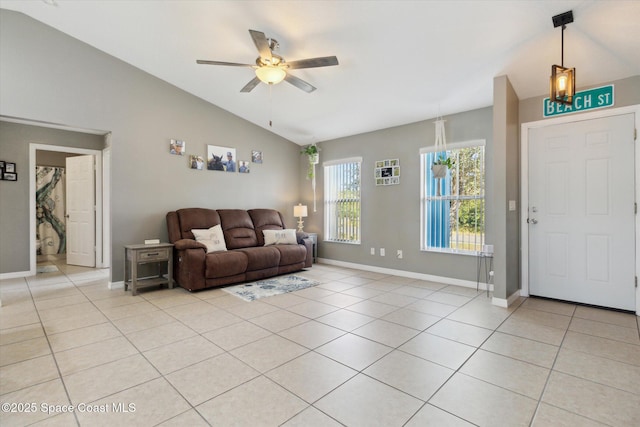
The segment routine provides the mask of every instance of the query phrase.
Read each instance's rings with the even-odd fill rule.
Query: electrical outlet
[[[385,256],[385,248],[380,248],[380,256]]]
[[[397,257],[398,259],[402,259],[403,257],[403,251],[401,250],[397,250]]]
[[[370,253],[371,255],[375,255],[375,248],[373,247],[371,248],[370,249]]]

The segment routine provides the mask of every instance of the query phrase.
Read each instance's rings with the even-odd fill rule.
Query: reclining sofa
[[[253,209],[249,210],[225,209],[186,208],[168,212],[166,216],[169,241],[174,244],[174,280],[183,288],[192,291],[242,282],[256,280],[301,270],[312,266],[312,242],[305,233],[299,233],[294,230],[287,230],[281,212],[271,209]],[[200,241],[196,240],[193,230],[199,235],[202,230],[207,230],[220,225],[224,239],[222,250],[212,250]],[[273,240],[274,233],[266,230],[283,230],[289,238],[294,232],[296,237],[285,240],[286,245]],[[265,234],[269,238],[265,246]]]

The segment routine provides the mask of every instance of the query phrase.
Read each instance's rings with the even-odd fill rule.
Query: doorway
[[[634,209],[638,188],[635,172],[638,164],[634,138],[634,129],[637,125],[638,107],[633,107],[571,117],[522,125],[522,247],[523,259],[522,294],[540,296],[638,312],[640,303],[635,282],[637,271],[636,255],[638,240],[636,236],[637,218]]]

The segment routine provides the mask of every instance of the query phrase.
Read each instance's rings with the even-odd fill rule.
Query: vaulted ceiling
[[[575,22],[566,27],[564,63],[577,68],[577,88],[640,74],[640,1],[593,0],[445,1],[329,1],[203,1],[142,1],[0,0],[0,7],[24,13],[274,133],[302,145],[357,134],[492,105],[493,77],[507,74],[520,100],[546,94],[551,65],[560,63],[561,29],[553,27],[551,16],[573,9]],[[252,68],[197,65],[197,58],[251,64],[259,54],[247,30],[258,30],[279,41],[279,54],[289,61],[333,55],[340,61],[338,66],[294,70],[290,73],[318,88],[309,94],[285,82],[272,86],[260,84],[250,93],[239,92],[255,75]]]

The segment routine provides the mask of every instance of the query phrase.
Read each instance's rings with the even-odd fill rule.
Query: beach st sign
[[[578,92],[574,95],[574,99],[571,105],[558,103],[554,102],[550,102],[550,98],[543,99],[543,117],[549,117],[573,113],[602,108],[609,107],[614,105],[614,85],[609,85]]]

